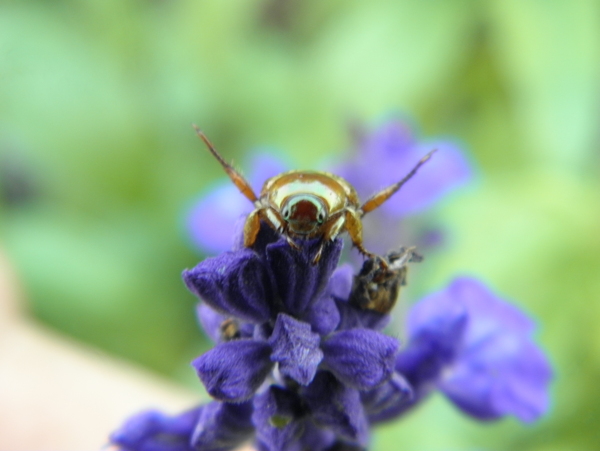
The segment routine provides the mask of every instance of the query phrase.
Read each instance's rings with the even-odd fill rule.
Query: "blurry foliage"
[[[279,147],[308,169],[326,155],[339,154],[351,141],[344,124],[357,117],[371,124],[390,112],[410,114],[426,136],[449,135],[462,139],[482,172],[477,182],[428,216],[448,228],[449,243],[416,271],[418,291],[432,291],[457,273],[472,272],[518,302],[540,321],[542,342],[556,366],[555,403],[551,416],[531,428],[509,420],[486,426],[467,421],[439,397],[408,419],[384,427],[375,439],[376,449],[464,449],[591,450],[598,446],[600,354],[600,197],[599,165],[600,123],[600,2],[589,0],[322,1],[274,0],[231,2],[188,0],[5,0],[0,6],[0,230],[2,245],[20,272],[33,312],[39,319],[78,338],[171,375],[194,379],[186,364],[207,346],[195,324],[192,298],[183,287],[178,274],[201,258],[193,251],[182,229],[186,205],[222,173],[191,131],[190,122],[198,123],[228,158],[235,157],[243,167],[242,153],[261,143]]]

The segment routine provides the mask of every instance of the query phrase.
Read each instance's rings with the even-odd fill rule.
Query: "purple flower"
[[[361,328],[337,329],[340,316],[333,293],[339,290],[340,277],[332,277],[340,255],[342,243],[339,239],[327,245],[318,264],[313,264],[313,255],[320,244],[319,239],[301,242],[302,250],[295,249],[265,225],[261,230],[254,249],[241,248],[204,261],[192,269],[184,272],[183,277],[189,289],[200,297],[210,308],[201,308],[202,322],[208,326],[210,335],[215,337],[216,322],[221,318],[233,317],[254,325],[254,332],[251,337],[217,343],[216,347],[195,360],[193,365],[209,393],[217,399],[228,402],[240,402],[250,399],[267,379],[276,363],[279,375],[290,378],[302,386],[309,386],[321,366],[327,369],[346,385],[361,390],[371,390],[382,384],[391,377],[398,345],[396,340],[377,331]]]
[[[311,412],[312,417],[317,424],[327,427],[335,433],[338,438],[344,440],[364,446],[368,443],[369,433],[368,422],[360,398],[360,394],[358,390],[346,386],[330,373],[325,371],[319,373],[312,384],[301,390],[301,395]]]
[[[257,443],[260,450],[268,451],[287,450],[296,450],[301,451],[300,444],[300,438],[304,435],[306,411],[299,396],[294,392],[278,386],[271,386],[264,392],[256,396],[254,400],[254,414],[252,419],[257,429]]]
[[[365,199],[385,186],[395,183],[408,173],[421,158],[433,149],[439,149],[434,157],[397,193],[379,208],[387,215],[398,218],[426,210],[455,188],[463,184],[471,178],[471,168],[464,154],[456,144],[445,140],[418,141],[406,123],[398,120],[391,120],[384,123],[371,134],[361,135],[353,158],[336,168],[336,172],[350,182],[356,189],[361,198]]]
[[[241,339],[222,343],[196,359],[192,363],[199,377],[210,395],[219,400],[230,402],[241,402],[250,399],[264,381],[271,370],[273,365],[269,358],[272,351],[267,342],[250,339]]]
[[[355,188],[359,196],[363,201],[385,187],[397,182],[409,172],[421,158],[434,149],[438,150],[403,187],[375,211],[364,217],[364,242],[367,248],[378,253],[385,253],[403,243],[417,244],[421,248],[433,247],[443,241],[444,231],[431,226],[413,230],[401,221],[406,217],[426,211],[459,187],[473,179],[471,165],[459,145],[448,140],[418,140],[406,123],[395,118],[384,122],[371,133],[357,133],[353,154],[331,171],[347,179]]]
[[[320,347],[321,338],[318,333],[312,332],[310,324],[297,320],[283,313],[278,315],[273,332],[268,341],[272,348],[271,361],[278,363],[280,374],[290,377],[302,385],[308,385],[313,379],[324,355]]]
[[[360,328],[338,331],[323,342],[322,347],[324,355],[324,364],[339,380],[348,386],[361,390],[369,390],[377,387],[389,379],[393,372],[394,368],[387,363],[394,359],[398,349],[398,341],[388,336],[372,330]]]
[[[206,260],[182,275],[189,289],[204,301],[198,309],[199,317],[217,346],[192,362],[199,377],[216,401],[173,417],[152,411],[137,415],[111,436],[111,441],[125,451],[227,451],[254,435],[260,451],[304,451],[361,450],[368,444],[371,425],[401,415],[426,398],[434,390],[440,390],[463,411],[483,421],[511,414],[527,422],[536,419],[546,410],[550,368],[543,354],[532,341],[533,324],[526,316],[489,292],[480,282],[472,279],[457,279],[447,289],[424,299],[409,312],[409,343],[398,356],[398,341],[378,332],[389,316],[353,305],[352,271],[347,264],[336,269],[342,245],[339,239],[324,248],[321,261],[314,266],[311,259],[319,244],[318,240],[300,242],[301,250],[295,249],[265,225],[252,249],[240,248]]]
[[[216,400],[181,417],[169,417],[156,412],[149,412],[129,420],[112,438],[112,442],[130,451],[173,450],[225,451],[232,448],[254,432],[258,449],[268,451],[324,451],[332,449],[361,449],[367,444],[369,433],[369,412],[387,405],[386,397],[400,403],[410,390],[394,369],[399,344],[396,339],[385,335],[371,327],[370,312],[364,311],[366,320],[360,321],[361,312],[347,303],[352,275],[347,269],[336,270],[342,246],[340,238],[326,245],[317,264],[312,259],[321,244],[319,240],[299,241],[300,249],[291,248],[287,241],[265,225],[261,229],[252,250],[235,245],[233,250],[206,260],[182,274],[189,289],[203,301],[197,310],[201,322],[217,346],[193,361],[193,366],[207,390]],[[352,311],[352,319],[341,320],[340,310]]]
[[[251,419],[253,412],[253,404],[250,402],[235,404],[231,403],[211,402],[203,407],[197,423],[190,438],[190,444],[194,451],[223,451],[230,450],[237,447],[250,438],[254,432],[254,426]]]
[[[253,416],[259,448],[272,451],[303,449],[310,443],[311,449],[325,449],[338,442],[364,446],[368,437],[368,422],[360,394],[365,392],[369,405],[377,404],[375,392],[369,396],[369,392],[381,389],[392,393],[386,382],[393,378],[398,341],[368,327],[369,321],[347,321],[340,327],[340,305],[347,304],[352,275],[348,270],[335,271],[339,259],[342,243],[339,239],[326,246],[318,264],[313,264],[313,257],[320,244],[319,240],[300,241],[301,250],[294,249],[282,238],[266,226],[261,229],[253,250],[237,246],[235,250],[204,261],[192,269],[184,272],[183,277],[189,289],[205,302],[198,310],[201,321],[217,344],[215,348],[196,359],[193,364],[200,378],[212,396],[224,402],[240,402],[253,398],[255,407]],[[239,319],[240,332],[236,340],[223,340],[222,324],[232,318]],[[353,318],[360,318],[360,312],[355,311]],[[371,312],[364,311],[368,319]]]
[[[410,384],[403,375],[395,371],[390,379],[380,386],[375,389],[367,391],[361,393],[361,399],[365,412],[372,423],[382,413],[400,406],[408,406],[413,397],[413,391]]]
[[[251,421],[253,409],[252,403],[232,404],[213,402],[175,416],[169,416],[157,411],[151,410],[133,416],[118,430],[111,434],[110,441],[122,450],[143,451],[223,451],[235,448],[250,438],[254,431],[254,427]]]
[[[211,191],[203,195],[194,203],[187,216],[187,229],[194,245],[208,253],[215,254],[231,249],[236,230],[236,223],[239,219],[252,211],[253,206],[237,189],[228,179],[218,185]],[[282,161],[268,153],[259,153],[253,156],[250,166],[248,180],[257,194],[262,186],[267,179],[287,170],[286,166]]]
[[[462,411],[480,420],[492,420],[508,415],[513,415],[525,422],[535,421],[548,410],[548,386],[552,376],[548,360],[532,339],[534,323],[520,311],[492,293],[478,280],[467,278],[458,278],[442,291],[429,296],[414,307],[409,316],[409,342],[407,347],[397,358],[396,369],[406,377],[417,394],[415,402],[421,400],[434,389],[439,389]],[[388,419],[406,410],[406,404],[388,410],[379,416],[377,420]]]
[[[194,451],[189,440],[198,423],[203,407],[198,407],[191,410],[175,416],[169,416],[155,410],[151,410],[140,413],[131,417],[117,430],[110,435],[110,441],[124,450],[147,451]]]
[[[291,249],[288,243],[267,226],[261,228],[254,249],[241,248],[205,260],[192,269],[183,272],[183,278],[189,289],[214,309],[226,315],[259,324],[269,320],[274,321],[278,313],[287,313],[299,319],[305,318],[322,299],[330,277],[336,266],[340,255],[342,244],[339,239],[325,246],[319,265],[313,265],[312,260],[320,244],[319,239],[301,242],[302,252]]]

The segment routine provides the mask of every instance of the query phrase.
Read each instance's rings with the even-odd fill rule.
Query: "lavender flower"
[[[423,399],[434,390],[440,390],[460,409],[467,414],[481,420],[497,419],[506,415],[513,415],[525,422],[535,421],[548,410],[548,387],[552,374],[549,362],[541,350],[534,344],[531,336],[534,329],[534,323],[520,311],[495,295],[476,279],[460,278],[450,284],[447,288],[424,299],[411,310],[409,317],[409,345],[398,355],[395,369],[405,376],[417,394],[410,404],[400,402],[379,413],[372,421],[380,421],[398,416]]]
[[[409,319],[409,342],[399,355],[397,340],[379,332],[388,319],[387,315],[353,304],[353,273],[348,265],[337,267],[342,245],[340,238],[325,247],[319,264],[311,264],[320,240],[300,241],[301,250],[293,249],[269,227],[263,226],[253,249],[237,246],[234,250],[204,261],[182,275],[189,289],[203,300],[198,315],[217,346],[192,362],[197,374],[215,401],[171,418],[153,410],[133,417],[111,436],[111,441],[125,451],[226,451],[253,437],[260,451],[311,451],[360,450],[368,445],[371,425],[406,413],[434,390],[440,390],[463,411],[477,419],[488,420],[511,414],[530,422],[546,411],[550,369],[544,356],[531,340],[532,324],[523,314],[493,295],[475,279],[458,279],[445,290],[426,298],[412,309]]]
[[[419,171],[419,175],[408,183],[378,210],[392,217],[400,218],[427,210],[456,188],[470,180],[472,171],[466,157],[457,144],[447,140],[418,141],[406,123],[393,119],[385,122],[371,134],[359,134],[355,151],[351,158],[335,168],[335,172],[347,180],[354,186],[361,197],[365,198],[380,189],[397,181],[401,175],[408,173],[419,159],[433,149],[438,149],[436,155]]]
[[[400,176],[409,172],[414,162],[433,149],[438,150],[433,158],[419,170],[418,176],[412,179],[397,193],[378,209],[367,216],[364,221],[364,242],[367,247],[378,253],[385,253],[402,243],[416,243],[422,249],[432,248],[444,241],[444,230],[432,225],[421,226],[418,230],[412,228],[404,219],[428,210],[441,201],[458,188],[464,185],[472,179],[472,168],[463,150],[454,142],[442,139],[426,140],[419,140],[405,122],[397,119],[392,119],[384,122],[371,133],[366,133],[360,130],[356,133],[354,151],[351,156],[331,170],[350,182],[355,188],[359,196],[364,199],[386,186],[397,181]]]
[[[391,376],[398,346],[397,341],[377,331],[361,328],[338,330],[340,316],[328,284],[339,258],[342,242],[338,239],[325,248],[319,265],[312,265],[312,256],[320,244],[319,240],[304,241],[302,251],[294,250],[267,227],[263,227],[254,250],[242,248],[204,261],[191,270],[184,272],[184,279],[189,289],[213,309],[254,326],[252,337],[219,343],[216,347],[192,363],[211,396],[226,402],[240,402],[251,398],[268,377],[276,364],[281,376],[289,378],[302,386],[308,386],[314,378],[319,367],[326,368],[346,385],[358,390],[369,390],[383,383]]]
[[[146,411],[133,416],[126,421],[119,429],[112,433],[110,439],[112,443],[119,445],[120,449],[142,451],[192,451],[191,437],[204,407],[197,407],[187,412],[171,417],[155,410]]]
[[[147,413],[134,418],[112,436],[112,441],[124,449],[137,450],[174,446],[205,450],[230,449],[245,437],[250,424],[260,450],[278,451],[311,449],[316,451],[344,445],[362,448],[368,444],[369,426],[365,404],[371,408],[382,403],[381,393],[401,392],[394,400],[409,399],[410,387],[396,373],[394,367],[399,344],[396,339],[354,321],[342,320],[343,303],[348,304],[342,285],[349,285],[345,278],[353,276],[343,269],[336,269],[343,244],[339,238],[326,246],[317,265],[313,264],[313,257],[320,244],[319,239],[300,242],[301,250],[294,249],[267,226],[261,229],[253,250],[241,247],[202,262],[193,269],[184,271],[183,278],[189,289],[204,301],[198,311],[201,321],[217,344],[213,349],[194,360],[193,365],[200,379],[216,401],[194,410],[196,417],[184,416],[170,417]],[[379,326],[384,315],[372,311],[377,320],[372,323]],[[238,431],[229,440],[225,431]],[[345,311],[357,310],[354,306],[346,305]],[[227,332],[232,323],[236,333]],[[354,311],[354,317],[360,317],[360,311]]]

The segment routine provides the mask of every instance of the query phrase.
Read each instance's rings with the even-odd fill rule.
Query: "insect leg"
[[[294,250],[299,251],[301,250],[301,247],[287,234],[284,235],[288,243]]]
[[[261,210],[255,208],[248,216],[244,224],[244,247],[251,247],[255,243],[258,233],[260,229],[260,214]]]
[[[284,222],[277,211],[269,206],[265,206],[259,201],[256,209],[249,214],[244,225],[244,247],[251,247],[255,242],[261,226],[261,220],[265,222],[273,229],[280,234],[284,234]],[[296,248],[298,248],[296,244],[292,242],[290,238],[288,238],[288,242]]]
[[[285,222],[277,210],[269,206],[264,206],[261,210],[262,217],[270,226],[273,229],[279,233],[283,235],[285,227]]]
[[[356,211],[353,209],[347,208],[345,215],[345,222],[346,228],[353,244],[357,248],[361,254],[370,258],[376,258],[376,255],[366,250],[363,245],[362,234],[362,222],[360,218],[360,211]]]
[[[336,238],[340,231],[343,227],[346,221],[345,216],[342,211],[338,214],[333,216],[325,223],[324,227],[325,231],[323,234],[318,250],[313,259],[312,263],[314,264],[318,263],[321,257],[324,246],[330,241]]]
[[[287,224],[278,211],[270,206],[266,206],[261,210],[262,214],[262,218],[276,231],[284,237],[285,237],[288,243],[292,248],[296,250],[300,250],[300,246],[292,239],[288,232]]]
[[[243,176],[228,163],[224,159],[216,150],[206,136],[194,123],[193,126],[197,134],[207,147],[211,153],[223,167],[229,177],[242,194],[252,202],[256,202],[258,199],[252,188]]]
[[[381,190],[370,198],[360,207],[359,212],[361,217],[380,206],[401,188],[409,179],[413,177],[421,166],[430,159],[432,155],[438,149],[434,149],[424,156],[403,179],[396,183]]]

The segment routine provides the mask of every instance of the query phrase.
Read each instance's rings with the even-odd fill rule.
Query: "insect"
[[[389,313],[394,307],[399,296],[401,287],[406,285],[406,280],[409,263],[422,261],[423,257],[415,252],[415,247],[402,247],[396,251],[392,251],[384,257],[369,258],[365,260],[359,274],[355,275],[349,300],[350,304],[361,309],[374,311],[384,314]]]
[[[220,324],[219,328],[221,339],[224,341],[230,341],[241,338],[241,332],[239,327],[239,323],[233,318],[227,318]]]
[[[404,178],[378,192],[361,205],[356,192],[352,185],[341,177],[327,172],[292,170],[266,180],[258,197],[250,185],[240,173],[224,160],[201,130],[194,125],[196,132],[242,194],[254,204],[254,209],[247,218],[244,227],[244,245],[249,248],[254,244],[262,220],[284,237],[292,248],[300,249],[294,238],[307,239],[321,237],[321,243],[313,259],[313,265],[320,260],[324,246],[343,232],[347,232],[354,246],[364,255],[374,259],[376,255],[368,251],[363,246],[361,218],[381,205],[402,187],[433,154],[434,150],[425,155]]]

